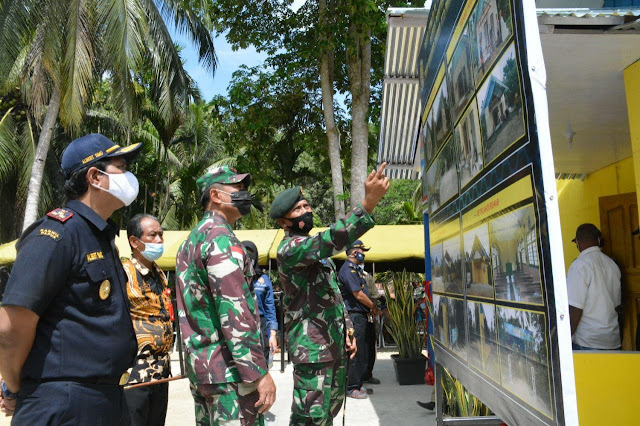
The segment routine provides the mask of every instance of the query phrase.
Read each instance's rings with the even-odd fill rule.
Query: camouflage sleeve
[[[302,265],[308,265],[316,262],[322,259],[330,257],[342,251],[375,225],[373,219],[365,210],[362,206],[358,206],[349,212],[344,218],[337,221],[327,230],[316,234],[311,237],[289,239],[278,252],[279,264],[285,267],[292,267]]]
[[[261,347],[259,319],[256,314],[256,302],[251,292],[243,271],[245,253],[241,246],[233,243],[228,236],[217,236],[214,241],[209,247],[206,263],[209,285],[214,297],[219,318],[222,336],[234,360],[239,374],[243,382],[253,382],[267,373],[266,363]]]

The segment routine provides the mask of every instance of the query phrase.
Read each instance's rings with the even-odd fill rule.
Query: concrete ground
[[[391,359],[392,349],[383,349],[379,352],[373,375],[381,380],[381,385],[367,385],[375,392],[365,400],[347,399],[345,425],[368,426],[401,424],[405,426],[428,426],[436,424],[435,413],[421,408],[416,404],[416,400],[428,401],[431,394],[431,387],[426,385],[412,385],[398,386]],[[287,365],[284,373],[280,373],[280,363],[279,354],[277,354],[270,372],[276,384],[277,390],[277,400],[267,417],[270,425],[288,425],[292,395],[292,364]],[[167,426],[195,425],[193,402],[187,379],[170,381],[168,410],[166,422]],[[178,356],[176,352],[172,358],[172,366],[174,374],[179,374]],[[0,415],[0,426],[9,425],[10,419]],[[342,410],[334,423],[337,426],[342,424]]]

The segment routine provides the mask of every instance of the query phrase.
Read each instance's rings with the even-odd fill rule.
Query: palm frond
[[[89,95],[90,86],[93,78],[95,55],[92,37],[95,29],[92,25],[92,3],[88,0],[70,0],[68,20],[65,24],[66,42],[65,51],[63,55],[63,62],[61,80],[61,89],[62,95],[60,113],[60,119],[65,126],[74,129],[78,129],[83,119],[85,106]]]

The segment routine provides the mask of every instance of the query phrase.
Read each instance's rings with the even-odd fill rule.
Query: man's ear
[[[209,203],[214,202],[218,204],[222,202],[221,201],[219,197],[219,194],[217,189],[212,187],[212,188],[209,189]]]
[[[143,245],[140,240],[133,236],[130,236],[128,239],[129,243],[132,248],[137,250],[139,251],[143,251],[141,245]]]
[[[99,183],[100,172],[99,172],[98,168],[94,167],[90,167],[87,171],[86,176],[86,180],[89,185],[90,186],[94,185],[98,185]]]

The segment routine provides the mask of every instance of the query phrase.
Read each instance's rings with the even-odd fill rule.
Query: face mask
[[[219,190],[221,192],[231,196],[231,203],[220,203],[222,204],[233,205],[238,211],[242,216],[249,214],[251,210],[252,200],[251,194],[247,190],[243,190],[232,193],[227,192]]]
[[[354,256],[356,260],[360,262],[364,262],[365,256],[363,253],[357,252],[356,252]]]
[[[164,248],[162,243],[145,243],[145,250],[141,252],[141,255],[150,261],[154,261],[160,258],[164,252]]]
[[[109,177],[109,190],[96,185],[92,185],[95,187],[109,193],[124,203],[125,206],[128,206],[134,201],[138,194],[139,188],[139,184],[137,179],[133,173],[127,171],[127,172],[120,174],[113,174],[98,170]]]
[[[292,231],[306,234],[313,228],[313,212],[307,212],[295,218],[288,218],[293,224],[288,228]],[[302,222],[304,226],[300,227],[300,222]]]
[[[360,269],[364,271],[364,264],[360,264],[358,265],[357,265]]]

